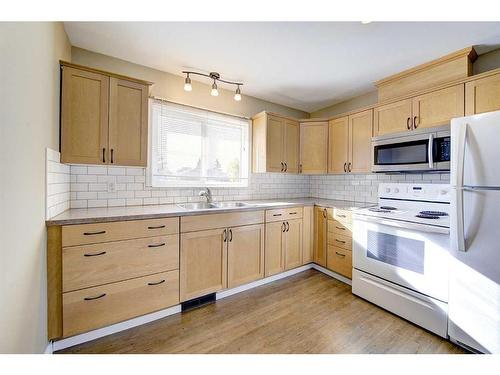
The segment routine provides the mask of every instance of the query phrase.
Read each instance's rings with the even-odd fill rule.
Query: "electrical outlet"
[[[110,181],[109,183],[108,181],[108,193],[112,193],[116,192],[116,185],[114,181]]]

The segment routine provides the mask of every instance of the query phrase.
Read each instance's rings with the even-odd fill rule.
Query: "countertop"
[[[132,220],[149,219],[182,216],[206,214],[212,214],[243,211],[250,211],[298,206],[311,205],[351,210],[375,205],[370,203],[314,198],[287,198],[283,199],[253,200],[241,201],[251,205],[246,207],[224,208],[215,208],[190,210],[182,208],[175,204],[136,206],[99,208],[77,209],[70,209],[46,221],[46,226],[80,224]]]

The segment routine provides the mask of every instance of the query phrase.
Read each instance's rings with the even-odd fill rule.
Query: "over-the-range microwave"
[[[371,142],[372,154],[372,172],[415,172],[446,171],[450,171],[450,125],[440,127],[416,129],[416,130],[373,137]]]

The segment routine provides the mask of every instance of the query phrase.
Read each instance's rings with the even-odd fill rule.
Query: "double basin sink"
[[[200,210],[211,209],[232,208],[238,208],[251,207],[254,205],[248,203],[240,202],[214,202],[210,203],[206,202],[199,202],[195,203],[190,203],[178,204],[177,206],[187,210]]]

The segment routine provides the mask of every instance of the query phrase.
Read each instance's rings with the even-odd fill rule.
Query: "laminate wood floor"
[[[293,276],[220,300],[216,303],[169,317],[67,349],[57,353],[465,353],[461,348],[382,309],[351,294],[350,286],[329,277],[315,270],[309,270]]]

